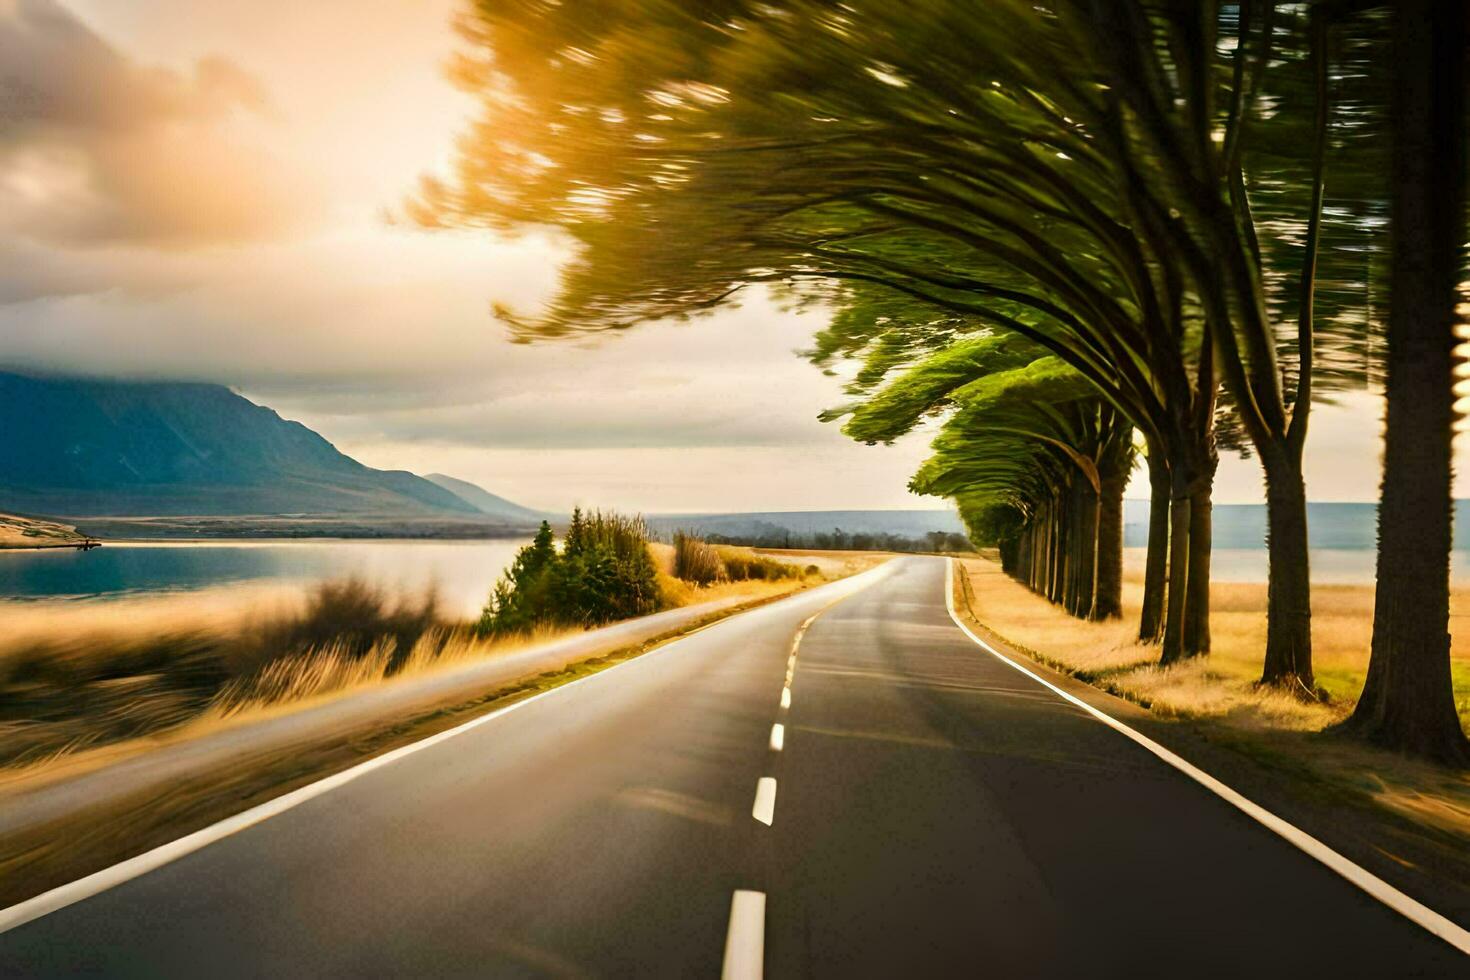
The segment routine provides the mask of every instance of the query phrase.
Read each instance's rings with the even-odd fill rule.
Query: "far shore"
[[[50,520],[0,513],[0,549],[8,550],[75,549],[95,546],[95,537],[78,531],[75,526]]]
[[[515,524],[491,520],[383,515],[302,515],[160,516],[109,516],[64,518],[89,535],[109,541],[206,541],[227,539],[242,540],[326,540],[349,539],[380,540],[486,540],[527,537],[535,532],[534,524]]]

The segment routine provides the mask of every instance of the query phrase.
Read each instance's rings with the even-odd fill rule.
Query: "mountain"
[[[343,454],[319,434],[219,385],[196,383],[162,383],[37,376],[0,372],[0,424],[5,452],[0,452],[0,510],[85,516],[293,514],[474,515],[479,511],[455,494],[413,473],[372,469]]]
[[[538,522],[551,516],[520,505],[488,492],[475,484],[442,474],[433,473],[425,475],[424,479],[450,492],[483,514],[518,522]]]

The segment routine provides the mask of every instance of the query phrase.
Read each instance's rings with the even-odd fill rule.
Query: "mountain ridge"
[[[127,516],[287,514],[473,515],[478,511],[452,492],[408,471],[373,469],[346,455],[315,431],[220,385],[197,382],[159,382],[34,375],[0,371],[0,412],[9,451],[0,455],[0,505],[12,511],[80,516]]]
[[[486,515],[515,520],[539,522],[556,516],[526,507],[492,493],[474,483],[440,473],[423,474],[424,479],[450,492]]]

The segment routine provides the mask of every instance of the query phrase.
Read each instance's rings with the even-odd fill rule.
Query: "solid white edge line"
[[[722,980],[761,980],[763,973],[766,896],[763,892],[741,889],[733,892],[722,971]]]
[[[1380,902],[1444,940],[1463,953],[1470,954],[1470,932],[1446,917],[1404,893],[1294,825],[1247,798],[1237,791],[1136,730],[1053,684],[1020,663],[1002,654],[975,634],[958,616],[954,601],[954,572],[957,559],[946,560],[945,595],[947,610],[953,622],[975,643],[988,653],[1047,688],[1068,702],[1080,708],[1207,789],[1338,874]]]
[[[782,751],[784,746],[784,725],[780,723],[775,723],[772,727],[769,741],[770,749],[774,751]]]
[[[537,701],[608,675],[620,668],[645,661],[677,647],[685,639],[742,614],[734,613],[678,636],[656,650],[516,702],[455,727],[398,748],[270,800],[153,849],[0,910],[0,934],[132,880],[346,784],[370,772],[483,725]],[[889,573],[889,562],[833,583],[842,598],[873,585]],[[769,605],[745,612],[757,612]]]
[[[752,812],[754,819],[768,826],[773,825],[774,813],[774,807],[777,789],[777,780],[772,777],[759,777]]]

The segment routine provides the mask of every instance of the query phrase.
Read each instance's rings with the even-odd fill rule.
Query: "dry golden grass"
[[[441,655],[457,655],[457,637],[466,630],[439,615],[433,596],[388,595],[360,582],[324,583],[311,590],[251,589],[128,599],[110,602],[17,604],[6,608],[7,629],[0,643],[0,764],[23,767],[81,751],[176,729],[206,717],[236,714],[253,705],[311,698],[403,673]]]
[[[961,562],[970,584],[969,603],[975,619],[1006,641],[1050,665],[1145,706],[1160,717],[1201,720],[1222,725],[1340,785],[1349,785],[1403,817],[1470,838],[1470,773],[1454,772],[1338,739],[1302,738],[1347,717],[1363,684],[1370,648],[1374,589],[1367,585],[1319,585],[1313,587],[1313,645],[1317,681],[1330,695],[1327,703],[1311,702],[1257,686],[1264,654],[1266,589],[1263,583],[1216,583],[1212,585],[1212,654],[1168,668],[1157,666],[1158,647],[1137,644],[1135,636],[1142,590],[1142,569],[1131,565],[1125,571],[1123,620],[1090,624],[1073,618],[1002,573],[997,563],[978,557]],[[1456,637],[1452,653],[1457,703],[1463,723],[1470,724],[1470,634]],[[1451,603],[1452,629],[1470,613],[1470,590],[1454,589]]]
[[[834,578],[855,574],[873,567],[893,557],[893,553],[876,551],[861,551],[810,549],[752,548],[754,553],[817,568],[824,575]]]
[[[847,567],[833,565],[830,570],[819,565],[817,574],[782,579],[749,579],[737,581],[724,580],[703,586],[677,578],[674,574],[675,548],[667,543],[651,542],[648,547],[656,568],[658,584],[667,604],[676,607],[737,596],[755,599],[780,595],[861,569],[857,564]],[[818,563],[805,560],[803,553],[793,552],[772,553],[759,552],[779,561],[805,569]],[[759,553],[754,549],[732,546],[719,546],[721,555],[755,560]]]
[[[1351,708],[1365,677],[1372,629],[1373,587],[1356,585],[1318,585],[1313,587],[1313,645],[1317,682],[1330,694],[1328,704],[1312,703],[1257,688],[1265,644],[1266,585],[1259,583],[1214,583],[1211,590],[1212,655],[1167,669],[1157,668],[1158,648],[1134,642],[1143,582],[1141,568],[1129,567],[1125,572],[1123,620],[1106,623],[1089,623],[1074,619],[1004,575],[993,561],[975,559],[964,562],[974,589],[973,602],[976,615],[999,634],[1039,654],[1045,660],[1149,706],[1158,713],[1186,716],[1230,716],[1235,723],[1316,731],[1343,717]],[[1457,697],[1463,718],[1470,714],[1470,636],[1460,636],[1453,647]],[[1455,589],[1451,616],[1459,620],[1470,613],[1470,591]]]
[[[326,583],[311,590],[287,586],[238,587],[101,602],[53,601],[5,604],[5,632],[0,637],[0,784],[94,767],[159,744],[189,738],[271,714],[280,714],[379,685],[520,649],[577,631],[551,628],[496,639],[478,638],[463,624],[441,617],[431,597],[388,595],[362,583]],[[726,582],[698,589],[667,574],[669,546],[652,547],[667,606],[731,599],[756,601],[781,595],[824,580],[820,577]]]
[[[574,630],[546,628],[493,640],[476,638],[469,630],[454,629],[441,634],[421,637],[398,669],[392,671],[393,644],[379,640],[362,656],[356,656],[347,644],[339,643],[270,661],[261,671],[229,681],[203,704],[193,705],[142,735],[107,741],[86,731],[48,753],[25,755],[0,766],[0,792],[20,786],[31,788],[88,772],[158,748],[272,717],[303,710],[367,688],[452,669],[465,663],[501,656],[578,632]],[[167,695],[144,689],[132,693],[129,709],[141,713],[151,710],[147,702],[167,700]],[[155,607],[139,628],[156,625],[164,614],[154,599],[147,603]],[[86,725],[86,719],[68,719],[71,728]],[[184,611],[182,622],[191,623],[191,611]],[[94,615],[92,621],[107,617]]]

